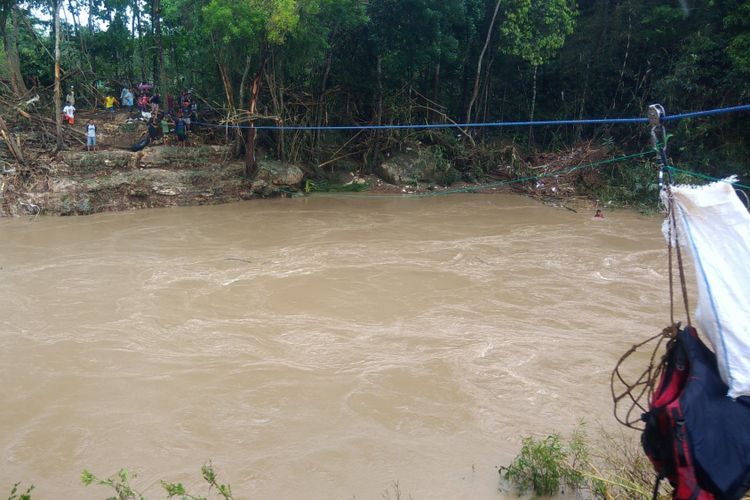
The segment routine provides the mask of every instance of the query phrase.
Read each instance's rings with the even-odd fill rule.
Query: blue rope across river
[[[631,117],[629,118],[604,118],[569,120],[517,121],[503,122],[455,123],[443,123],[372,125],[324,125],[320,126],[302,125],[240,125],[220,124],[201,122],[193,122],[194,125],[205,127],[240,129],[248,129],[253,128],[261,130],[313,130],[324,131],[347,130],[381,130],[404,129],[448,129],[453,128],[457,129],[486,127],[490,128],[511,127],[573,125],[612,124],[648,123],[649,119],[645,117]],[[737,106],[692,112],[662,117],[662,121],[675,121],[684,119],[725,114],[746,111],[750,111],[750,105],[739,105]]]

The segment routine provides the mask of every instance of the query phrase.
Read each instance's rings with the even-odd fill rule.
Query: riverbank
[[[549,205],[571,209],[590,208],[598,204],[592,190],[603,183],[597,171],[574,171],[578,166],[598,161],[610,154],[609,148],[587,142],[559,153],[524,155],[512,144],[485,144],[471,148],[456,142],[449,148],[435,137],[425,142],[413,139],[394,145],[382,153],[382,160],[370,167],[352,160],[324,167],[278,161],[261,151],[257,173],[250,179],[245,174],[244,160],[238,157],[233,145],[226,145],[226,137],[216,137],[214,129],[195,128],[185,147],[160,137],[141,151],[132,151],[132,147],[146,132],[146,123],[123,112],[114,114],[94,111],[81,113],[75,126],[66,126],[66,150],[49,150],[48,133],[43,126],[34,127],[32,123],[16,123],[13,129],[15,140],[5,144],[22,144],[23,148],[6,148],[0,176],[0,216],[48,215],[85,215],[102,212],[164,207],[215,204],[258,198],[288,197],[318,191],[367,191],[374,194],[419,195],[470,192],[514,192],[533,197]],[[86,151],[83,128],[89,119],[97,122],[97,151]]]

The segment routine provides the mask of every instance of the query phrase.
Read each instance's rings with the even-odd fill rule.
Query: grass
[[[586,433],[583,423],[566,439],[556,433],[541,438],[523,437],[521,450],[509,466],[500,468],[501,477],[521,494],[529,492],[542,496],[555,495],[567,488],[579,491],[588,491],[593,498],[609,500],[622,500],[651,499],[656,475],[637,441],[631,436],[610,433],[602,430],[599,439],[592,444]],[[658,498],[671,498],[668,485],[662,482],[663,487]]]

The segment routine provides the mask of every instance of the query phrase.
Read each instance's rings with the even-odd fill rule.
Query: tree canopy
[[[61,69],[64,88],[75,85],[82,100],[92,106],[101,103],[93,82],[100,82],[119,94],[119,88],[145,80],[156,82],[164,96],[191,89],[220,120],[236,123],[348,124],[461,121],[468,115],[478,121],[604,117],[643,115],[649,103],[660,102],[672,113],[746,103],[750,97],[750,5],[743,0],[693,0],[685,6],[676,0],[661,4],[639,0],[437,0],[69,0],[61,5]],[[11,92],[20,95],[49,88],[53,82],[54,30],[49,16],[59,0],[0,1],[0,16],[4,53],[1,77]],[[685,158],[701,162],[707,169],[719,157],[725,166],[746,170],[750,143],[746,118],[732,117],[680,124]],[[549,128],[535,134],[534,143],[541,148],[560,140],[602,137],[632,143],[642,131],[604,127]],[[279,153],[311,158],[326,141],[339,141],[333,134],[301,133],[298,149],[276,144]],[[488,131],[513,138],[529,131]]]

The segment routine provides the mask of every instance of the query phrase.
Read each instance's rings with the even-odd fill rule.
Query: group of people
[[[162,98],[157,89],[147,82],[142,82],[136,87],[138,95],[136,100],[132,89],[123,88],[120,97],[124,107],[131,113],[134,99],[141,114],[147,121],[149,141],[154,141],[162,137],[165,144],[169,143],[170,132],[174,132],[178,146],[186,145],[192,122],[197,116],[197,104],[189,91],[185,90],[178,97],[168,94],[166,98],[166,107],[162,109]]]
[[[177,97],[167,94],[166,107],[162,108],[161,96],[151,83],[142,82],[134,88],[124,87],[121,92],[119,99],[110,93],[105,94],[104,107],[113,117],[118,106],[127,110],[130,117],[136,105],[140,115],[147,123],[149,143],[163,138],[164,144],[170,144],[170,134],[174,133],[177,145],[185,146],[193,122],[197,117],[197,104],[193,98],[190,91],[185,90]],[[62,111],[63,120],[70,125],[75,125],[75,95],[72,85],[65,99],[65,106]],[[96,149],[96,123],[91,119],[86,125],[87,150]]]
[[[133,89],[126,87],[122,89],[119,101],[122,107],[127,108],[130,114],[134,105],[137,105],[138,110],[143,114],[157,115],[162,108],[162,97],[156,88],[151,84],[147,82],[141,82],[137,87]],[[166,97],[166,106],[164,109],[165,113],[175,117],[182,113],[184,119],[189,121],[192,118],[197,118],[197,103],[193,98],[189,90],[184,90],[178,97],[168,94]],[[116,98],[108,95],[107,99],[112,101],[105,101],[105,107],[114,106],[118,102]]]
[[[151,117],[147,120],[147,125],[149,142],[154,142],[162,138],[165,145],[169,144],[170,133],[174,132],[178,146],[186,146],[190,121],[184,117],[181,111],[174,117],[165,113],[156,113],[152,112]]]

